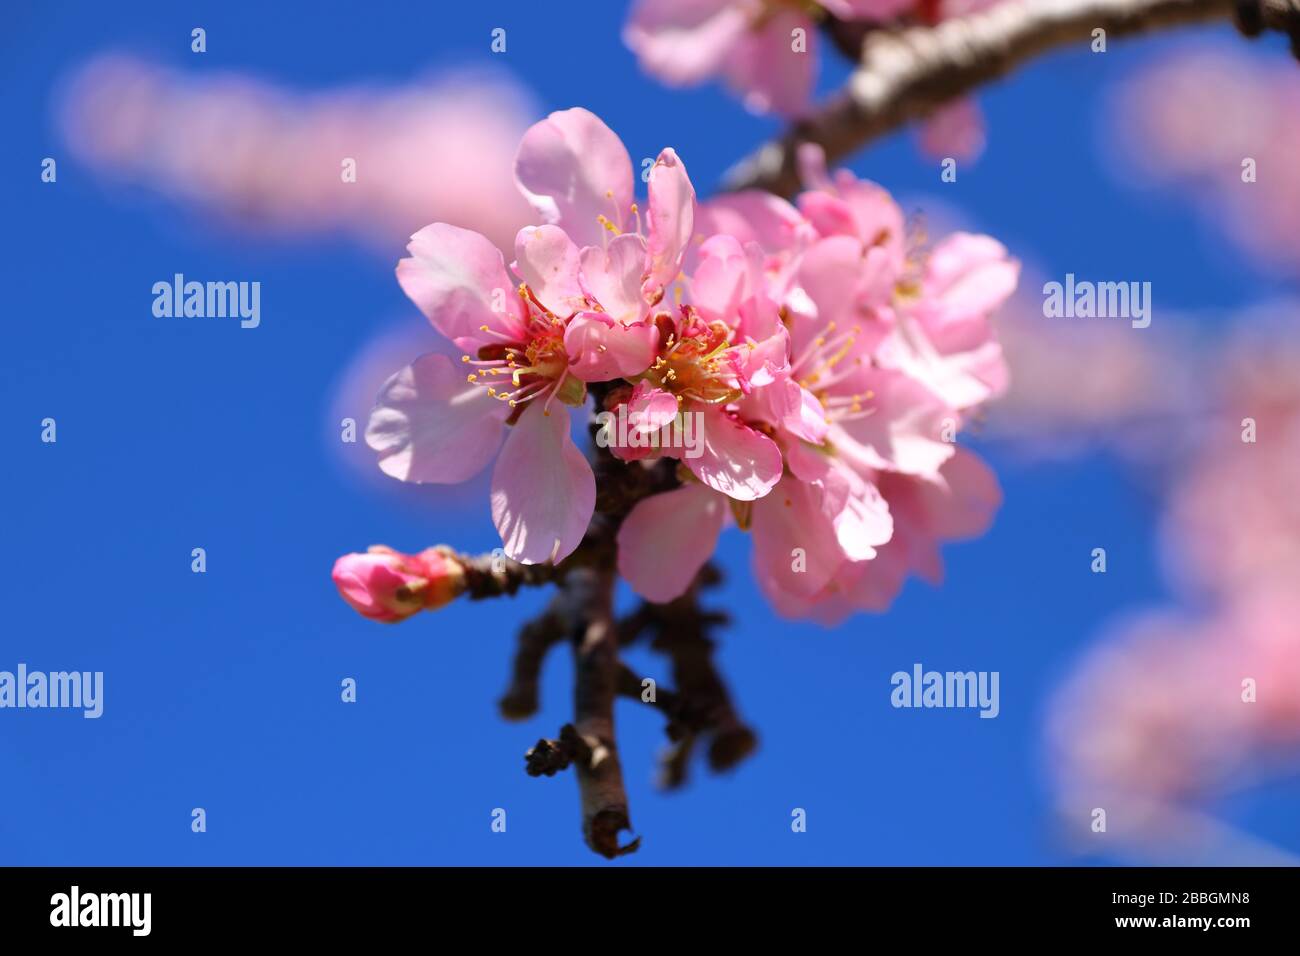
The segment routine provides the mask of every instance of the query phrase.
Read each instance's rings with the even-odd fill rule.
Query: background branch
[[[869,30],[862,44],[861,63],[843,89],[810,118],[794,126],[784,137],[761,148],[728,172],[726,186],[733,190],[758,188],[789,197],[800,189],[796,153],[803,142],[821,145],[829,163],[844,157],[872,140],[930,114],[937,107],[1007,73],[1051,49],[1091,42],[1093,29],[1105,29],[1107,40],[1182,25],[1237,19],[1243,31],[1252,35],[1267,29],[1290,33],[1294,49],[1300,52],[1300,0],[1004,0],[990,9],[930,26]]]
[[[539,684],[542,666],[549,649],[566,637],[565,624],[561,600],[557,595],[542,615],[525,623],[518,635],[510,685],[498,703],[502,716],[509,720],[523,720],[537,712],[539,700]]]

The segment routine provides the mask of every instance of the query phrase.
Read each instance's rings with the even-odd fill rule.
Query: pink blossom
[[[638,0],[624,30],[624,41],[638,56],[644,68],[672,86],[694,85],[717,76],[743,97],[747,107],[756,112],[774,111],[786,115],[799,115],[806,107],[814,84],[818,41],[815,20],[829,13],[845,20],[883,20],[909,9],[914,0],[822,0],[818,3],[788,4],[762,0]],[[795,43],[796,31],[802,31],[803,47]]]
[[[1190,591],[1227,600],[1267,580],[1300,580],[1300,504],[1294,491],[1300,484],[1300,341],[1291,330],[1295,314],[1293,305],[1272,316],[1256,313],[1243,316],[1235,335],[1213,347],[1213,379],[1198,382],[1211,398],[1210,408],[1201,414],[1202,443],[1179,467],[1163,524],[1164,550],[1181,584]]]
[[[397,85],[341,87],[305,95],[248,72],[168,69],[123,54],[101,55],[75,71],[62,98],[61,130],[73,153],[97,172],[136,183],[234,225],[255,228],[259,235],[297,236],[329,231],[349,232],[387,248],[394,233],[404,235],[434,219],[472,228],[505,246],[528,219],[528,205],[510,184],[510,152],[527,126],[528,98],[513,79],[497,72],[442,74]]]
[[[952,158],[969,162],[978,159],[986,146],[986,131],[982,112],[974,99],[962,97],[939,106],[920,127],[918,138],[919,149],[926,155],[938,159]]]
[[[890,509],[892,534],[871,560],[842,561],[821,589],[809,595],[804,588],[783,587],[781,577],[768,578],[763,585],[777,611],[788,617],[812,617],[830,626],[859,611],[885,611],[897,596],[909,576],[916,575],[936,586],[942,582],[943,570],[939,544],[979,536],[988,529],[1001,502],[1001,494],[995,475],[974,453],[959,447],[932,479],[893,472],[879,472],[876,477],[877,490]]]
[[[1198,617],[1172,612],[1151,613],[1118,628],[1087,656],[1054,700],[1047,727],[1061,814],[1077,832],[1085,832],[1094,807],[1106,808],[1109,829],[1123,843],[1170,860],[1213,863],[1266,861],[1278,855],[1271,847],[1214,821],[1209,806],[1224,795],[1268,777],[1292,772],[1300,759],[1300,709],[1294,689],[1300,678],[1300,643],[1295,624],[1300,617],[1300,604],[1289,583],[1252,588],[1210,615]]]
[[[704,205],[699,220],[738,233],[712,237],[693,255],[692,304],[679,318],[714,319],[713,323],[682,321],[667,339],[711,357],[678,372],[662,358],[645,374],[661,387],[678,389],[680,409],[701,414],[709,447],[730,445],[721,469],[685,457],[682,463],[708,490],[687,487],[637,503],[619,533],[620,570],[638,592],[659,601],[677,596],[711,553],[729,511],[753,536],[757,580],[778,608],[830,618],[887,605],[910,572],[938,578],[937,542],[982,533],[1000,499],[996,482],[982,463],[953,444],[963,413],[1001,393],[1007,376],[989,317],[1015,288],[1019,266],[990,238],[957,233],[927,253],[908,239],[901,211],[884,190],[844,172],[829,177],[818,154],[804,155],[805,175],[815,187],[799,197],[797,207],[753,193],[728,196]],[[682,384],[704,367],[709,376],[682,392]],[[763,463],[768,444],[775,450],[770,471]],[[667,446],[659,454],[681,457]]]
[[[1102,140],[1118,180],[1148,189],[1151,184],[1179,186],[1209,221],[1208,233],[1216,244],[1227,238],[1251,267],[1291,275],[1300,272],[1300,247],[1295,241],[1295,224],[1300,211],[1300,176],[1295,175],[1295,158],[1300,149],[1300,80],[1289,62],[1256,57],[1216,47],[1181,49],[1148,63],[1116,87],[1104,115],[1111,121]],[[1207,115],[1218,118],[1211,132],[1204,121]]]
[[[958,233],[928,253],[907,237],[902,213],[883,189],[844,173],[829,177],[815,155],[805,159],[814,186],[795,206],[770,196],[736,194],[699,208],[683,163],[672,148],[663,150],[649,172],[645,209],[634,202],[632,166],[621,141],[590,112],[574,109],[553,114],[524,134],[516,162],[516,183],[544,223],[519,231],[511,265],[484,236],[440,222],[417,231],[396,271],[400,285],[437,331],[465,353],[459,366],[438,352],[425,355],[386,381],[370,419],[366,436],[384,472],[403,481],[452,483],[466,480],[492,462],[491,512],[508,556],[523,563],[560,562],[578,546],[594,513],[595,483],[591,466],[573,441],[566,406],[585,406],[589,384],[600,384],[604,407],[624,424],[608,437],[611,453],[627,462],[675,459],[679,488],[638,501],[619,529],[619,568],[635,590],[653,600],[669,600],[689,585],[729,519],[753,533],[758,578],[775,602],[834,603],[852,581],[851,608],[881,606],[907,572],[935,575],[936,541],[979,530],[996,502],[996,485],[952,445],[963,413],[999,393],[1006,377],[988,316],[1014,288],[1017,269],[994,240]],[[901,534],[885,575],[863,572]],[[965,507],[979,513],[975,522],[950,515]]]
[[[801,4],[764,0],[638,0],[624,30],[624,41],[638,56],[643,68],[671,86],[692,86],[718,76],[755,112],[799,117],[807,111],[815,80],[820,46],[816,25],[829,14],[841,21],[880,24],[901,16],[930,25],[995,6],[1001,0],[823,0]],[[973,100],[962,98],[941,106],[920,129],[920,148],[930,156],[975,160],[985,147],[983,117]]]
[[[953,158],[970,162],[976,160],[984,150],[986,139],[983,116],[974,99],[963,97],[941,104],[919,129],[918,144],[922,152],[934,158]],[[916,12],[923,23],[933,24],[979,12],[999,4],[1003,0],[917,0]]]
[[[1154,611],[1115,626],[1099,647],[1088,653],[1055,698],[1048,733],[1062,814],[1075,828],[1097,807],[1106,807],[1111,830],[1129,847],[1179,862],[1274,862],[1278,851],[1212,817],[1209,804],[1243,784],[1293,770],[1300,759],[1300,698],[1293,691],[1300,679],[1300,603],[1293,584],[1300,576],[1300,513],[1292,493],[1300,473],[1300,349],[1285,312],[1272,328],[1262,314],[1247,315],[1230,338],[1213,343],[1198,379],[1201,405],[1179,411],[1191,420],[1180,427],[1200,439],[1168,473],[1172,481],[1162,528],[1166,551],[1195,609]]]
[[[670,149],[663,152],[651,177],[647,234],[634,227],[631,162],[621,142],[599,119],[582,109],[554,113],[525,133],[515,164],[518,188],[547,223],[518,232],[511,278],[499,251],[482,235],[437,222],[416,233],[397,269],[398,282],[438,331],[464,351],[461,373],[442,355],[427,355],[388,381],[367,428],[367,442],[379,453],[381,469],[400,480],[438,483],[463,481],[486,465],[510,426],[492,478],[492,515],[509,556],[526,563],[563,560],[580,542],[594,508],[595,484],[589,464],[571,440],[567,414],[552,415],[552,404],[582,405],[587,383],[640,373],[653,362],[660,331],[645,315],[677,272],[691,228],[694,194],[681,163]]]
[[[686,468],[710,488],[742,501],[765,495],[781,476],[781,451],[772,439],[740,419],[728,404],[769,383],[786,363],[785,333],[759,267],[733,237],[721,235],[700,243],[693,282],[680,275],[694,235],[695,195],[683,164],[672,149],[663,150],[651,171],[645,216],[633,201],[633,169],[621,141],[591,113],[576,109],[553,114],[524,134],[516,164],[517,184],[546,224],[519,231],[512,279],[499,252],[484,237],[439,222],[416,233],[396,271],[399,283],[438,331],[464,351],[461,374],[444,355],[427,355],[388,380],[371,417],[366,437],[385,472],[401,480],[444,483],[464,480],[486,466],[507,434],[492,475],[492,515],[509,556],[527,563],[561,560],[577,547],[593,512],[595,492],[592,470],[571,439],[567,415],[551,415],[552,404],[583,405],[588,382],[622,381],[637,386],[635,412],[648,432],[683,413],[703,418],[703,452],[684,461]],[[698,307],[669,300],[688,285],[699,293]]]
[[[384,546],[373,546],[365,553],[353,553],[342,556],[335,562],[332,577],[341,595],[361,616],[387,623],[403,620],[421,610],[442,607],[464,589],[464,570],[456,559],[444,551],[429,549],[417,555],[402,554]]]

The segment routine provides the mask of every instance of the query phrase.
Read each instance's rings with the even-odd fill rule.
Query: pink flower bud
[[[392,622],[403,620],[421,610],[438,608],[446,604],[465,589],[464,569],[454,556],[433,547],[417,555],[407,555],[383,546],[372,546],[367,552],[347,554],[337,559],[331,575],[343,599],[363,616],[373,620]]]

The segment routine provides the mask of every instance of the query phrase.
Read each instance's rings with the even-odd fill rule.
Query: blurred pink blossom
[[[1215,241],[1227,235],[1257,267],[1293,273],[1300,269],[1300,243],[1296,242],[1296,223],[1300,216],[1300,170],[1295,163],[1300,151],[1300,77],[1290,59],[1262,59],[1250,53],[1215,50],[1180,51],[1137,70],[1113,91],[1101,130],[1101,143],[1111,158],[1117,175],[1130,182],[1179,186],[1180,193],[1196,196],[1202,212],[1213,219]]]
[[[982,112],[973,98],[962,97],[941,105],[921,126],[918,132],[918,146],[925,155],[938,159],[951,158],[973,163],[982,153],[986,144],[985,126]],[[915,0],[915,14],[924,23],[933,24],[985,10],[998,4],[1002,0]]]
[[[1101,448],[1114,452],[1128,461],[1164,469],[1185,450],[1215,406],[1204,382],[1215,356],[1186,331],[1190,323],[1171,313],[1168,320],[1136,333],[1127,324],[1099,322],[1064,322],[1043,316],[1042,275],[1036,271],[1026,279],[999,317],[999,333],[1010,367],[1016,370],[1013,383],[985,425],[988,436],[1007,443],[1018,457],[1029,460],[1062,460]]]
[[[1300,600],[1293,587],[1263,587],[1244,593],[1208,617],[1170,613],[1152,615],[1120,627],[1087,657],[1056,698],[1047,726],[1061,814],[1082,847],[1091,834],[1095,852],[1115,852],[1107,838],[1167,861],[1191,859],[1203,863],[1264,862],[1275,855],[1253,838],[1237,836],[1224,841],[1231,829],[1213,821],[1213,800],[1275,774],[1293,772],[1300,760]],[[1106,834],[1090,832],[1095,809],[1106,810]]]
[[[931,157],[940,159],[951,158],[968,161],[977,159],[986,146],[986,139],[983,116],[977,103],[972,98],[959,98],[941,106],[921,126],[918,133],[918,145],[922,152]]]
[[[1209,423],[1200,453],[1181,466],[1164,525],[1165,551],[1180,580],[1194,591],[1230,600],[1233,595],[1271,579],[1300,581],[1300,406],[1300,337],[1278,325],[1268,326],[1260,316],[1259,325],[1247,326],[1218,348],[1218,412]],[[1294,324],[1300,308],[1285,316]]]
[[[625,44],[637,54],[644,69],[672,86],[690,86],[719,76],[755,112],[797,117],[807,112],[816,77],[821,43],[816,28],[828,15],[847,23],[883,24],[900,16],[931,23],[993,5],[1000,0],[815,0],[805,3],[789,3],[776,0],[636,0],[624,31]],[[932,133],[931,143],[946,132],[954,135],[953,143],[972,146],[981,135],[977,113],[967,106],[958,106]]]
[[[89,62],[71,78],[62,101],[63,136],[80,159],[106,175],[138,184],[246,227],[287,235],[344,230],[387,245],[435,219],[477,230],[506,246],[529,216],[527,206],[513,187],[510,157],[528,122],[530,107],[521,89],[501,74],[448,75],[395,87],[363,86],[302,94],[243,73],[201,74],[161,67],[124,55],[106,55]],[[347,160],[355,162],[355,182],[345,181]]]
[[[1048,731],[1063,815],[1082,835],[1094,808],[1107,809],[1108,827],[1122,842],[1169,859],[1221,862],[1273,861],[1276,851],[1212,818],[1208,806],[1221,794],[1300,765],[1300,567],[1300,511],[1294,490],[1300,486],[1300,339],[1289,326],[1255,321],[1216,346],[1214,370],[1202,383],[1211,391],[1212,412],[1200,424],[1198,445],[1176,465],[1162,532],[1169,561],[1197,610],[1163,611],[1120,626],[1087,657],[1056,698]]]

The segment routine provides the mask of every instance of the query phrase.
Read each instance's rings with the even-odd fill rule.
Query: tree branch
[[[666,605],[646,605],[617,625],[612,615],[616,560],[615,543],[618,526],[637,500],[678,485],[674,461],[664,459],[649,467],[624,463],[596,443],[593,464],[598,491],[595,513],[579,548],[551,576],[560,589],[544,613],[521,630],[511,687],[500,703],[506,717],[529,716],[537,709],[537,681],[543,657],[551,645],[566,637],[573,642],[575,673],[575,718],[563,726],[557,739],[542,739],[525,754],[525,771],[532,776],[552,776],[572,766],[578,779],[585,841],[591,849],[609,859],[637,850],[640,838],[620,846],[620,833],[632,829],[614,729],[614,703],[617,696],[641,697],[641,680],[619,660],[621,624],[627,623],[626,644],[653,630],[656,634],[654,646],[672,657],[676,678],[689,686],[690,692],[657,689],[654,703],[668,719],[668,735],[676,744],[676,783],[684,778],[685,763],[699,735],[711,738],[710,761],[715,770],[728,768],[754,748],[755,736],[736,717],[726,690],[710,659],[712,646],[706,632],[727,620],[725,615],[701,611],[696,602],[698,588],[718,582],[717,570],[707,565],[686,595]],[[598,409],[606,398],[598,386],[592,390]],[[530,573],[512,567],[507,579]]]
[[[593,850],[609,859],[636,850],[640,838],[625,846],[619,846],[619,832],[631,829],[628,806],[615,739],[613,713],[619,673],[617,637],[612,616],[613,575],[608,570],[584,569],[572,573],[564,586],[581,612],[581,630],[574,643],[575,679],[575,728],[577,735],[590,749],[589,755],[576,763],[582,810],[584,839]]]
[[[1042,54],[1061,47],[1090,42],[1094,29],[1104,29],[1108,40],[1165,28],[1238,18],[1242,31],[1252,35],[1266,29],[1290,33],[1295,50],[1300,51],[1300,0],[1006,0],[986,10],[934,25],[869,31],[863,41],[861,63],[843,89],[810,118],[794,126],[785,136],[762,147],[727,173],[726,186],[733,190],[758,188],[789,197],[800,189],[797,155],[801,143],[821,145],[829,161],[840,159],[876,138],[930,114],[937,107],[1007,73]]]
[[[539,700],[539,681],[544,658],[551,648],[566,637],[565,622],[558,598],[556,598],[541,616],[526,623],[520,630],[512,670],[511,684],[498,702],[500,712],[507,720],[523,720],[537,712]]]
[[[463,567],[466,578],[465,594],[472,600],[515,594],[521,586],[537,586],[558,580],[562,575],[563,570],[548,563],[527,565],[511,560],[499,552],[475,556],[462,554],[446,549]]]
[[[670,718],[667,730],[672,745],[662,760],[660,783],[665,789],[675,789],[685,783],[691,756],[702,738],[708,741],[708,763],[715,772],[730,770],[757,748],[756,734],[739,718],[728,690],[712,659],[715,645],[710,632],[730,621],[727,614],[703,609],[699,603],[699,591],[719,584],[722,577],[714,565],[706,563],[693,586],[683,596],[664,604],[645,602],[619,622],[620,635],[626,643],[639,636],[650,634],[650,648],[670,659],[676,692],[658,688],[656,706]],[[621,685],[628,696],[640,696],[640,681],[624,667]]]

